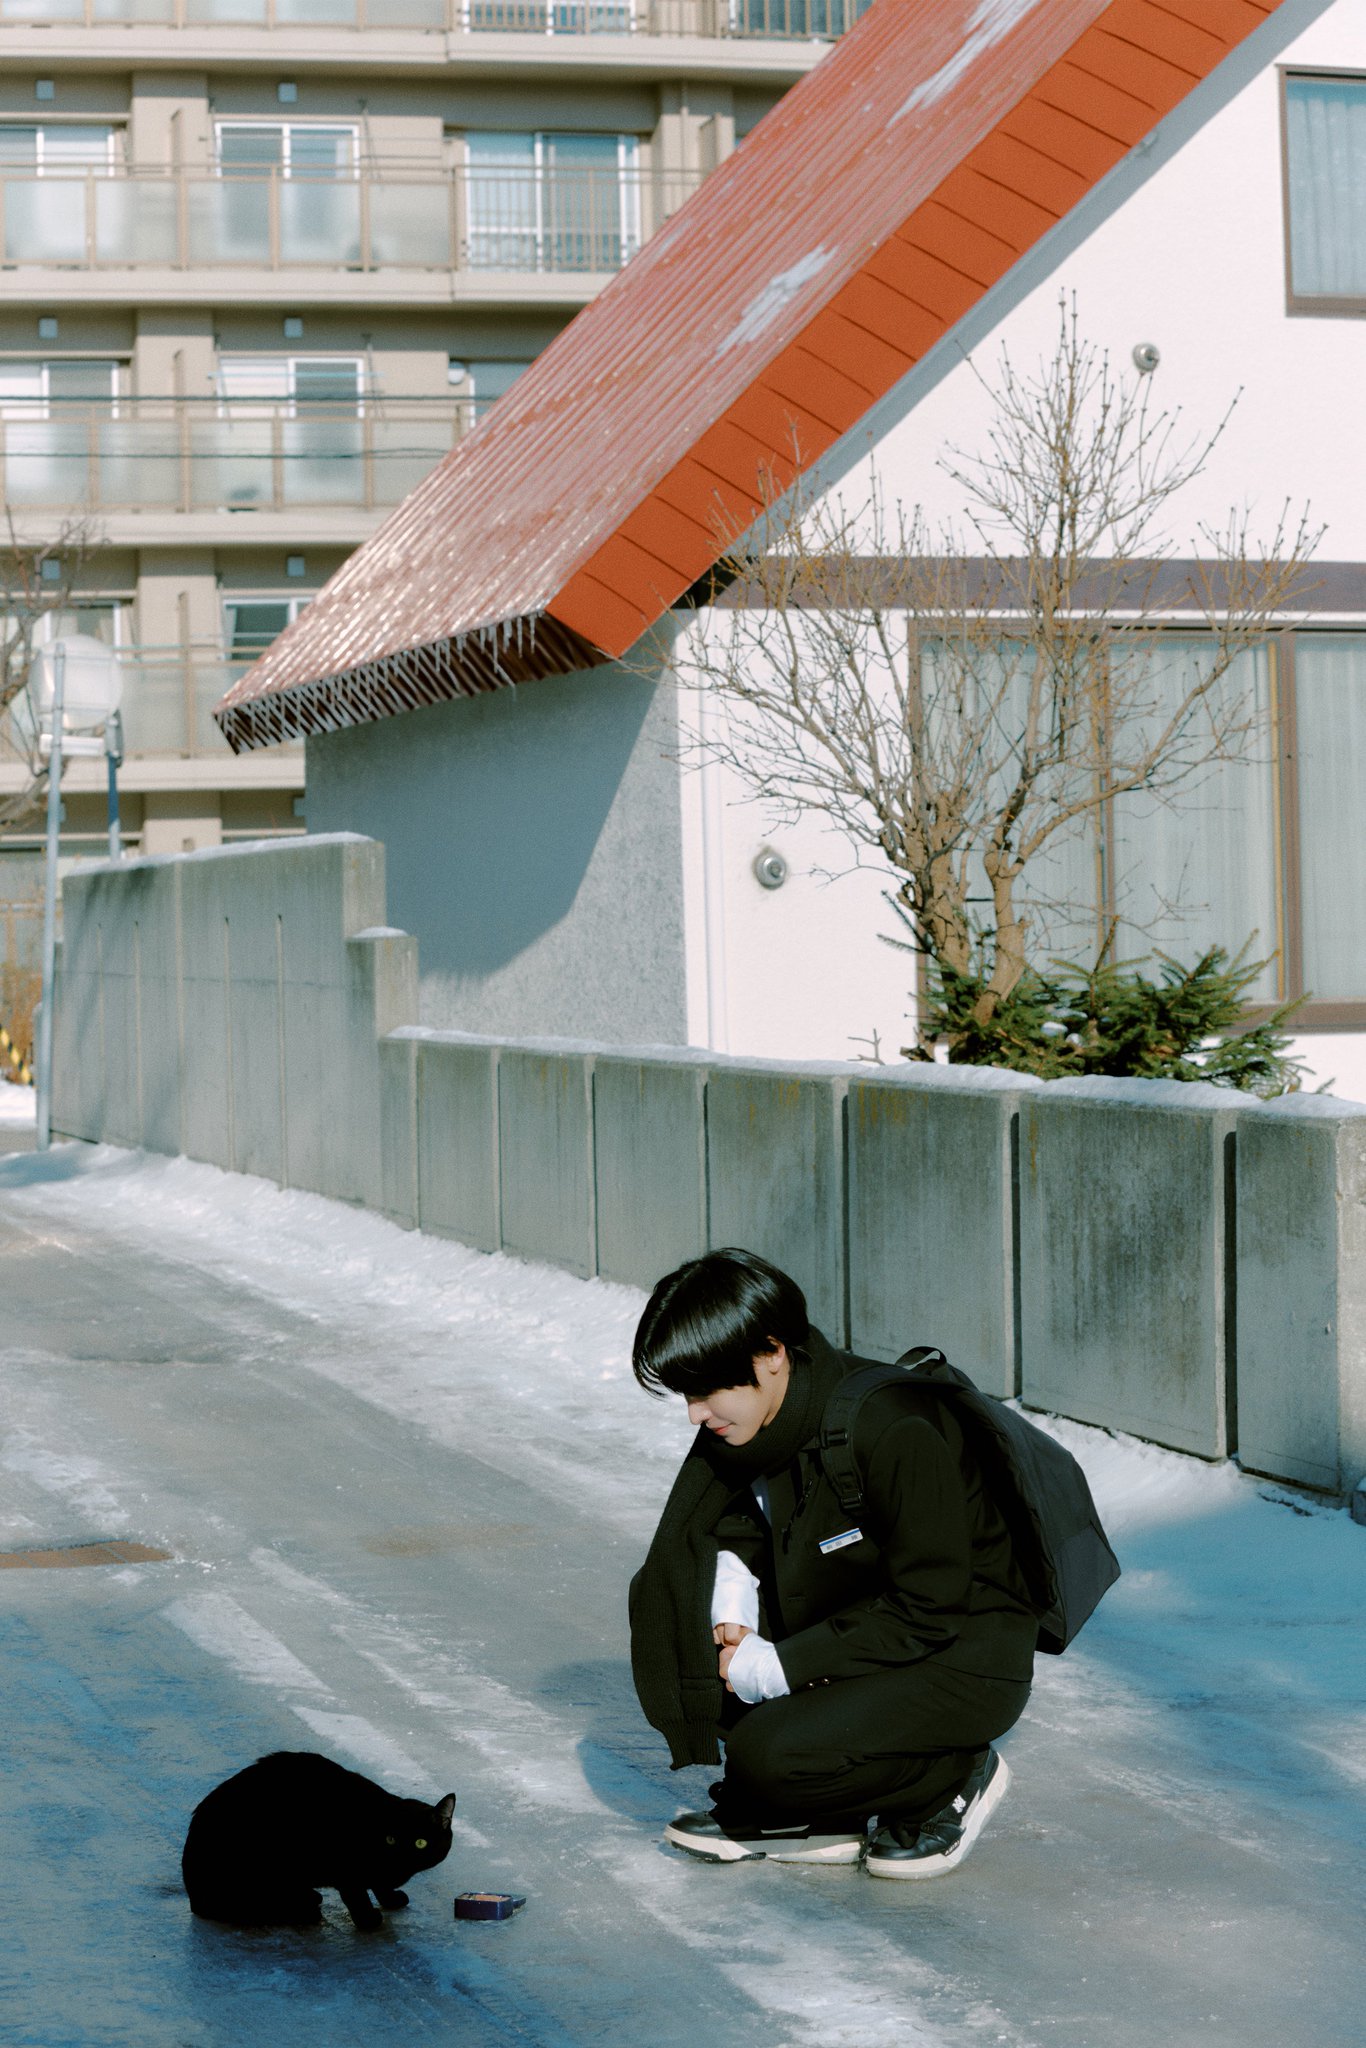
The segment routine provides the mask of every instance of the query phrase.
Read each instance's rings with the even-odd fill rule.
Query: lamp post
[[[117,772],[123,761],[123,730],[121,712],[116,708],[111,711],[105,726],[104,733],[107,773],[109,855],[112,860],[120,860],[122,855],[119,797]]]
[[[116,858],[120,855],[114,754],[121,758],[122,735],[118,708],[121,695],[121,679],[116,658],[108,648],[89,635],[61,636],[36,654],[30,668],[27,685],[31,708],[38,725],[40,747],[49,760],[42,960],[42,986],[37,1035],[37,1150],[49,1150],[51,1141],[56,920],[63,753],[106,753],[110,763],[110,849]],[[104,742],[87,736],[103,726]],[[111,742],[111,723],[116,729]]]
[[[51,742],[47,811],[41,999],[37,1052],[37,1149],[45,1152],[51,1145],[53,1010],[55,958],[57,873],[61,809],[61,753],[63,732],[66,649],[60,638],[52,649]]]

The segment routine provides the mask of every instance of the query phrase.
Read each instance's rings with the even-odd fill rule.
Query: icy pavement
[[[1007,1741],[1016,1783],[969,1864],[949,1881],[903,1888],[847,1871],[696,1866],[658,1845],[660,1821],[703,1796],[707,1773],[671,1774],[631,1695],[623,1641],[625,1588],[688,1433],[679,1413],[636,1391],[626,1358],[639,1295],[401,1232],[372,1215],[184,1162],[70,1145],[0,1163],[0,1550],[110,1537],[167,1550],[168,1562],[0,1575],[0,1814],[5,1850],[0,2039],[19,2048],[346,2048],[424,2039],[461,2048],[693,2048],[938,2048],[1052,2042],[1067,2048],[1317,2048],[1359,2038],[1366,1735],[1366,1530],[1266,1484],[1094,1431],[1060,1425],[1086,1463],[1127,1572],[1073,1652],[1042,1663],[1030,1712]],[[216,1780],[272,1747],[320,1747],[403,1791],[460,1794],[455,1851],[379,1936],[357,1935],[333,1896],[323,1930],[243,1936],[192,1921],[177,1876],[188,1813]],[[455,1926],[451,1893],[485,1886],[527,1893],[526,1912],[504,1927]]]

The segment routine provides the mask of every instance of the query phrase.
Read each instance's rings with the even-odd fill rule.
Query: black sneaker
[[[682,1813],[666,1826],[663,1839],[689,1854],[715,1863],[765,1859],[786,1862],[833,1865],[858,1864],[866,1844],[866,1830],[819,1833],[808,1825],[765,1827],[738,1822],[723,1823],[712,1811]]]
[[[1004,1759],[989,1748],[959,1795],[940,1812],[917,1826],[890,1824],[878,1829],[867,1849],[866,1868],[871,1876],[898,1879],[922,1879],[948,1874],[962,1862],[1009,1786],[1010,1774]]]

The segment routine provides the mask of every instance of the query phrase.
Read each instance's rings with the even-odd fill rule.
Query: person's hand
[[[713,1627],[713,1638],[720,1651],[719,1662],[719,1675],[726,1684],[728,1690],[733,1691],[728,1679],[728,1670],[736,1649],[746,1636],[755,1632],[743,1624],[723,1623]]]

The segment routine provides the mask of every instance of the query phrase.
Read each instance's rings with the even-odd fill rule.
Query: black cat
[[[434,1805],[393,1795],[368,1779],[315,1752],[279,1752],[261,1758],[211,1791],[193,1813],[182,1857],[182,1875],[195,1914],[239,1925],[309,1925],[321,1920],[320,1886],[335,1887],[357,1927],[372,1931],[383,1924],[380,1909],[393,1910],[409,1903],[399,1886],[415,1873],[442,1863],[450,1850],[454,1793]]]

